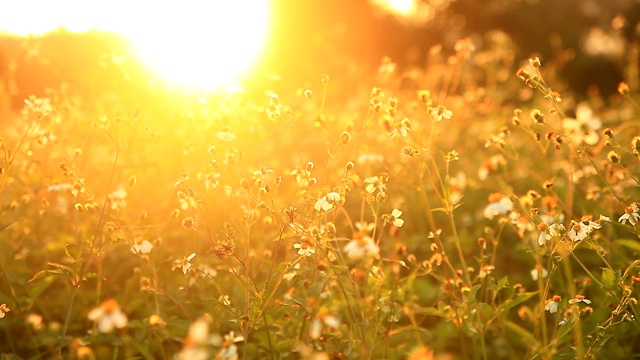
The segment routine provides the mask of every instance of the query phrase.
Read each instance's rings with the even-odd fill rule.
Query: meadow
[[[44,94],[17,99],[7,79],[0,93],[0,351],[2,359],[551,359],[627,359],[640,354],[640,326],[637,299],[640,280],[639,114],[637,45],[625,47],[624,80],[612,96],[592,88],[585,93],[575,92],[557,73],[572,62],[573,51],[561,49],[548,59],[518,57],[508,33],[494,31],[484,34],[481,47],[466,37],[451,47],[433,46],[423,66],[400,67],[390,58],[381,59],[378,70],[344,67],[334,73],[308,74],[303,84],[282,79],[275,87],[261,84],[230,93],[182,93],[150,84],[141,92],[114,85],[109,92],[88,94],[67,84],[42,90]],[[128,70],[116,60],[109,66]]]

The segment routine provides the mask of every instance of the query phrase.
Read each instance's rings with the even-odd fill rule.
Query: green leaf
[[[82,250],[80,246],[73,244],[66,244],[65,247],[65,252],[68,256],[76,261],[79,259],[82,253]]]
[[[87,273],[83,276],[83,280],[91,279],[94,278],[98,278],[98,275],[99,274],[91,272],[93,273]]]
[[[613,289],[616,281],[616,275],[614,271],[608,268],[603,268],[602,279],[602,281],[604,288],[609,290]]]
[[[470,289],[466,296],[466,302],[470,304],[472,303],[476,303],[477,300],[476,299],[477,293],[481,287],[481,285],[477,285]]]
[[[134,339],[133,339],[131,343],[132,346],[139,352],[143,355],[145,359],[150,360],[154,360],[155,358],[154,357],[147,346]]]
[[[507,311],[513,308],[514,307],[519,305],[528,300],[532,297],[538,293],[537,290],[536,292],[522,293],[517,295],[516,298],[508,300],[503,303],[499,306],[498,307],[496,313],[499,314]]]
[[[640,242],[636,240],[630,239],[619,239],[621,240],[616,240],[615,243],[629,248],[636,251],[636,252],[640,252]]]
[[[48,275],[60,275],[50,270],[43,270],[33,276],[29,281],[30,282],[43,278],[43,280],[38,282],[32,287],[29,290],[29,298],[33,304],[45,290],[55,281],[54,277]]]
[[[53,262],[48,262],[48,266],[52,266],[63,271],[63,272],[69,274],[67,275],[75,276],[76,274],[75,270],[68,266],[61,264]]]
[[[30,283],[45,277],[52,275],[63,275],[62,271],[50,270],[42,270],[38,272],[30,279],[29,279],[27,283]]]
[[[440,310],[436,308],[432,307],[427,307],[429,308],[419,308],[414,311],[416,314],[429,315],[431,316],[446,317],[444,313]]]
[[[287,232],[289,233],[285,233],[273,239],[272,242],[276,242],[289,238],[298,236],[299,235],[294,232]]]
[[[504,325],[505,324],[507,328],[513,332],[515,332],[519,338],[523,339],[523,343],[527,343],[531,346],[538,346],[537,341],[535,341],[535,340],[530,332],[524,328],[510,321],[505,321]]]

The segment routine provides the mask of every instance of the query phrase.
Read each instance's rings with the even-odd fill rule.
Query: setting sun
[[[95,29],[117,33],[131,42],[132,50],[149,69],[173,85],[211,90],[219,89],[237,81],[256,63],[266,42],[270,14],[267,0],[252,1],[214,2],[194,1],[142,3],[135,2],[73,1],[68,0],[55,2],[43,1],[25,1],[6,6],[0,16],[0,30],[22,35],[39,34],[61,27],[77,32]],[[39,11],[28,11],[36,7]]]

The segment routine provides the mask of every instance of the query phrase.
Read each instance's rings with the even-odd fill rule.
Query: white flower
[[[244,336],[234,336],[234,332],[232,330],[230,333],[224,336],[224,340],[222,344],[222,348],[217,355],[215,359],[226,360],[237,360],[238,358],[237,345],[236,347],[235,343],[240,341],[244,341]]]
[[[621,224],[626,224],[627,220],[633,227],[637,224],[640,219],[640,215],[638,214],[639,208],[637,204],[638,203],[632,203],[630,206],[625,209],[625,214],[619,217],[618,222],[623,223]]]
[[[209,339],[209,326],[208,322],[205,318],[201,317],[196,320],[191,324],[189,328],[187,337],[188,337],[190,343],[201,345],[207,344]]]
[[[575,242],[583,240],[588,236],[591,231],[591,229],[588,224],[583,221],[575,222],[577,221],[572,220],[572,225],[567,235],[571,240]]]
[[[366,184],[365,189],[366,192],[372,194],[376,192],[376,190],[380,192],[386,192],[386,179],[382,177],[378,176],[375,176],[367,178],[363,181]]]
[[[91,310],[88,315],[88,319],[98,323],[98,329],[100,332],[107,333],[111,332],[115,328],[122,328],[126,326],[128,322],[127,316],[122,312],[116,300],[114,299],[109,299],[102,302],[100,306]]]
[[[442,232],[442,229],[437,229],[435,233],[435,234],[431,231],[429,232],[428,237],[428,238],[432,239],[435,238],[436,234],[438,236],[440,236]]]
[[[2,303],[4,304],[0,304],[0,319],[1,319],[5,317],[7,313],[11,311],[9,307],[6,304]]]
[[[309,257],[313,254],[315,253],[315,249],[312,247],[307,243],[296,243],[292,246],[296,249],[298,249],[298,255]]]
[[[321,335],[323,324],[330,328],[335,329],[339,328],[340,324],[340,320],[336,317],[332,315],[321,315],[315,316],[312,320],[309,326],[309,336],[313,339],[318,339]]]
[[[334,208],[334,204],[338,202],[340,199],[340,194],[336,192],[331,192],[316,201],[314,208],[317,211],[326,211],[330,210]]]
[[[435,120],[439,122],[443,120],[447,120],[451,119],[453,114],[452,111],[443,106],[440,106],[432,108],[431,113]]]
[[[489,196],[490,204],[485,208],[484,212],[484,216],[489,219],[493,219],[495,216],[504,215],[513,210],[513,202],[507,197],[505,197],[500,194],[494,193]]]
[[[372,232],[375,228],[375,223],[357,222],[355,224],[355,228],[364,233],[368,233]]]
[[[568,300],[569,305],[570,304],[574,304],[577,303],[582,302],[588,305],[591,304],[591,300],[587,299],[582,295],[576,295],[576,298]]]
[[[196,255],[194,252],[187,257],[183,257],[183,258],[179,260],[176,260],[174,263],[173,269],[179,268],[181,267],[184,275],[185,274],[186,275],[188,271],[192,266],[191,262],[190,262]]]
[[[550,313],[554,313],[558,311],[559,303],[561,299],[561,297],[557,295],[555,295],[552,299],[548,299],[546,302],[545,307],[545,311],[549,311]]]
[[[535,268],[530,271],[531,276],[534,281],[538,281],[540,274],[542,279],[546,278],[548,275],[548,270],[543,267],[537,266]]]
[[[131,248],[131,252],[135,254],[149,254],[153,248],[153,244],[150,242],[146,240],[143,241],[138,243],[138,242],[134,243],[134,244]]]
[[[404,220],[399,218],[402,215],[402,211],[401,211],[397,209],[393,209],[392,213],[390,214],[392,215],[394,219],[392,223],[394,227],[402,227],[404,223]]]
[[[358,260],[364,258],[365,256],[372,257],[376,257],[379,252],[379,248],[371,238],[361,233],[356,233],[356,239],[350,241],[343,249],[343,250],[351,260]]]
[[[593,116],[592,110],[586,104],[582,103],[578,105],[576,112],[576,119],[568,119],[564,120],[562,126],[567,133],[575,142],[579,144],[583,142],[589,145],[593,145],[597,143],[599,139],[599,137],[596,131],[602,127],[602,123],[599,118]]]
[[[538,238],[538,245],[543,246],[546,242],[554,237],[560,237],[564,234],[565,229],[564,225],[556,223],[546,226],[548,225],[544,223],[539,226],[541,233]]]
[[[217,334],[209,334],[209,325],[211,321],[211,316],[206,315],[197,319],[190,325],[187,336],[183,342],[184,346],[178,355],[178,360],[204,360],[211,359],[211,355],[208,346],[210,345],[217,346],[222,343],[221,337]]]

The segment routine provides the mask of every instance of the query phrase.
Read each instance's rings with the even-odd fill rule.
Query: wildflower
[[[136,240],[131,248],[131,252],[134,254],[149,254],[153,248],[153,244],[147,240],[141,241],[137,238]]]
[[[574,141],[579,144],[583,142],[589,145],[595,145],[599,140],[599,136],[596,130],[599,130],[602,126],[602,122],[598,117],[594,117],[591,109],[586,104],[582,103],[577,106],[575,119],[565,119],[563,122],[563,128]]]
[[[161,325],[165,324],[165,322],[160,316],[156,314],[152,314],[149,318],[148,321],[149,325],[154,326]]]
[[[314,208],[317,211],[328,211],[334,208],[334,204],[336,204],[340,199],[340,194],[336,192],[331,192],[316,201]]]
[[[4,318],[6,315],[6,313],[10,312],[10,309],[6,304],[2,303],[4,304],[0,304],[0,319]]]
[[[216,342],[216,336],[209,336],[209,326],[210,318],[206,315],[199,318],[192,323],[189,327],[188,333],[183,342],[183,348],[178,355],[178,359],[183,360],[200,359],[205,360],[211,358],[210,354],[206,346],[210,344],[220,343],[219,338]]]
[[[397,209],[393,209],[392,213],[391,214],[394,219],[392,222],[392,225],[396,227],[402,227],[404,223],[404,220],[399,218],[402,214],[402,211],[401,211]]]
[[[24,100],[25,105],[25,110],[36,116],[38,118],[42,118],[48,115],[52,112],[51,100],[48,98],[36,98],[33,94],[29,98]]]
[[[32,313],[32,314],[27,315],[26,320],[25,318],[25,323],[35,330],[37,331],[42,329],[43,327],[43,319],[42,315]]]
[[[556,295],[551,299],[546,300],[545,305],[545,311],[549,311],[550,313],[554,313],[558,311],[559,303],[561,301],[561,297],[557,295]]]
[[[322,314],[315,317],[312,320],[309,326],[309,336],[313,339],[318,339],[320,336],[322,331],[323,323],[330,328],[335,329],[339,328],[340,324],[340,320],[336,317],[331,315]]]
[[[381,176],[375,176],[364,179],[364,183],[366,184],[365,189],[366,192],[372,194],[378,191],[382,193],[386,193],[386,183],[388,180],[388,175],[384,174],[379,175]]]
[[[567,235],[573,242],[584,240],[588,236],[591,231],[591,227],[583,221],[575,222],[577,221],[572,220],[572,225]]]
[[[534,281],[538,281],[540,277],[544,279],[548,276],[548,270],[543,267],[539,265],[536,265],[530,272],[531,276]]]
[[[537,123],[544,123],[544,114],[538,109],[533,109],[530,113],[530,118],[532,119]]]
[[[221,360],[237,360],[238,358],[237,347],[235,343],[240,341],[244,341],[244,336],[234,336],[234,332],[232,330],[230,333],[224,336],[224,339],[222,344],[222,348],[215,358],[216,360],[220,359]]]
[[[636,136],[632,139],[631,144],[631,149],[633,153],[636,157],[640,156],[640,136]]]
[[[127,316],[120,309],[119,305],[115,299],[108,299],[104,301],[97,307],[91,310],[88,315],[88,319],[98,323],[98,329],[100,332],[107,333],[111,332],[115,328],[122,328],[126,326],[128,322]]]
[[[214,242],[214,245],[206,252],[213,254],[214,257],[221,260],[225,258],[234,254],[235,250],[235,243],[232,238],[227,238],[223,240],[218,240]]]
[[[281,114],[282,112],[282,106],[279,102],[279,100],[277,94],[272,94],[270,97],[269,105],[265,110],[267,116],[273,120],[277,119]]]
[[[182,221],[182,226],[186,229],[194,229],[195,227],[195,219],[192,217],[185,217]]]
[[[452,118],[453,112],[445,107],[441,105],[436,108],[435,107],[431,110],[431,114],[437,122],[439,122],[443,120],[448,120]]]
[[[620,82],[618,86],[618,92],[622,95],[626,95],[630,93],[630,89],[628,85],[624,82]]]
[[[312,98],[313,100],[313,94],[312,90],[309,89],[305,89],[303,93],[306,98],[311,100]]]
[[[375,223],[357,222],[355,224],[355,228],[364,233],[368,233],[372,232],[375,228]]]
[[[315,253],[315,249],[312,247],[307,243],[296,243],[293,245],[294,249],[298,249],[298,255],[309,257],[313,254]]]
[[[459,154],[456,150],[452,150],[445,155],[445,161],[448,163],[459,160]]]
[[[347,131],[343,131],[340,137],[341,141],[342,144],[344,145],[348,144],[351,140],[351,136],[349,132]]]
[[[489,196],[489,200],[490,204],[485,208],[484,212],[484,216],[489,219],[492,219],[496,216],[500,215],[504,215],[513,210],[513,202],[509,198],[502,195],[498,193],[494,193]]]
[[[192,266],[191,262],[190,262],[196,255],[194,252],[187,257],[183,257],[183,258],[179,260],[176,260],[174,263],[173,269],[180,268],[181,266],[184,275],[186,275],[188,271]]]
[[[478,175],[481,180],[486,180],[489,175],[496,173],[503,169],[507,162],[502,154],[496,154],[482,162],[478,171]]]
[[[378,69],[379,73],[388,76],[392,75],[395,71],[397,67],[396,63],[393,62],[391,58],[384,56],[382,60],[381,64]]]
[[[365,235],[361,232],[354,233],[354,239],[349,242],[343,249],[343,250],[351,260],[358,260],[364,258],[365,256],[370,257],[376,257],[379,252],[379,247],[375,243],[370,237]]]
[[[530,58],[529,61],[530,65],[535,68],[539,68],[541,66],[541,62],[539,58],[540,57],[533,57],[535,58]]]
[[[491,265],[485,265],[481,267],[478,273],[478,275],[480,278],[484,278],[489,275],[490,275],[493,270],[495,270],[495,266]]]
[[[611,222],[611,219],[610,218],[606,216],[601,214],[599,218],[599,222]]]
[[[625,214],[619,217],[618,222],[624,224],[628,221],[634,227],[640,218],[640,215],[638,214],[639,208],[637,204],[638,203],[632,203],[630,206],[625,209]]]
[[[556,223],[549,225],[545,223],[541,223],[538,227],[541,232],[538,238],[538,245],[543,246],[546,242],[546,241],[551,239],[555,237],[561,237],[565,230],[564,225]]]
[[[580,302],[584,303],[588,305],[591,304],[591,300],[587,299],[586,299],[584,295],[576,295],[576,298],[568,300],[568,303],[571,304],[580,303]]]

